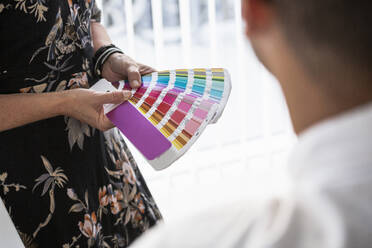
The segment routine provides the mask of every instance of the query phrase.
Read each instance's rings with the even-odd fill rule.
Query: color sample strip
[[[137,104],[141,99],[144,94],[147,90],[147,88],[146,87],[142,87],[138,89],[134,94],[130,100],[132,103]]]
[[[171,91],[177,92],[177,96],[171,107],[161,121],[157,126],[160,130],[166,137],[170,137],[178,127],[183,121],[183,120],[187,114],[183,110],[179,108],[180,104],[185,107],[182,101],[186,94],[191,91],[192,86],[193,82],[193,76],[192,78],[193,73],[188,70],[183,70],[181,73],[185,76],[187,72],[187,76],[179,77],[180,71],[176,72],[176,76],[175,87]],[[176,83],[181,83],[181,85],[179,84]]]
[[[190,97],[203,98],[202,102],[195,108],[190,119],[186,120],[184,128],[177,137],[171,140],[172,144],[179,150],[183,148],[194,135],[196,135],[200,127],[207,118],[208,114],[212,107],[216,102],[211,100],[211,91],[213,87],[213,83],[212,78],[213,76],[212,71],[203,69],[204,70],[196,71],[194,69],[194,84],[192,89],[192,93],[188,96]]]
[[[175,101],[178,95],[176,92],[172,91],[171,91],[166,94],[161,103],[155,111],[151,117],[150,115],[150,121],[151,121],[155,124],[153,125],[158,125],[167,113]]]
[[[179,134],[175,133],[176,137],[172,138],[171,142],[177,150],[182,149],[190,140],[194,135],[201,125],[206,116],[205,111],[199,109],[197,105],[201,105],[195,101],[199,98],[194,95],[196,94],[191,93],[184,96],[184,97],[178,106],[178,110],[174,112],[175,114],[169,122],[163,127],[168,129],[169,133],[167,137],[174,133],[177,128],[172,128],[169,130],[169,126],[175,122],[180,126],[182,121],[185,121],[184,127]],[[185,118],[189,113],[189,112],[195,103],[196,110],[192,113],[190,113],[194,115],[190,120]],[[180,111],[184,115],[180,116]],[[196,115],[195,116],[195,112],[198,111]],[[193,118],[197,116],[200,118]]]
[[[107,115],[108,117],[123,133],[133,144],[148,160],[152,160],[158,157],[165,152],[171,147],[171,142],[163,136],[161,132],[154,126],[129,102],[125,102],[109,113]]]
[[[218,101],[221,100],[223,95],[225,83],[224,80],[224,70],[222,69],[212,69],[212,88],[210,93],[211,97],[212,98],[218,100]]]
[[[151,92],[150,92],[148,96],[140,107],[141,111],[146,114],[151,108],[156,101],[160,95],[162,91],[166,86],[167,85],[160,84],[162,85],[155,86]]]
[[[191,119],[185,119],[185,123],[183,124],[184,128],[177,134],[176,132],[176,137],[172,138],[171,141],[177,150],[179,150],[183,148],[197,132],[197,131],[203,123],[208,115],[208,112],[200,108],[201,103],[195,102],[196,104],[193,108],[192,112],[187,113],[185,114],[189,116],[191,113],[191,117],[186,117]],[[188,106],[188,111],[190,110],[193,104],[192,104]],[[193,97],[191,94],[185,96],[189,97]],[[171,129],[172,133],[176,131]],[[184,99],[181,103],[185,103]]]
[[[182,77],[176,76],[175,87],[176,87],[182,90],[185,90],[187,85],[188,79],[184,77]]]
[[[173,103],[177,97],[182,91],[178,90],[174,87],[175,77],[175,73],[176,72],[172,71],[169,76],[169,80],[168,84],[164,87],[156,100],[156,102],[152,105],[151,110],[146,113],[146,117],[159,129],[160,129],[157,125],[161,122],[165,115],[167,111],[171,108]],[[158,111],[159,107],[160,107],[161,111]]]
[[[219,100],[221,99],[224,91],[224,82],[219,80],[213,80],[212,84],[212,88],[210,94],[212,98]]]
[[[144,80],[142,87],[137,90],[130,101],[131,102],[136,105],[141,112],[145,114],[151,107],[151,97],[147,99],[150,95],[151,91],[160,88],[165,88],[160,83],[155,80],[157,80],[157,76],[153,73],[150,81],[148,77],[145,81]]]
[[[214,104],[219,103],[223,96],[224,88],[224,69],[195,69],[193,70],[176,70],[173,88],[167,89],[168,91],[162,100],[157,101],[159,97],[164,90],[169,84],[171,71],[166,71],[158,72],[156,80],[156,85],[151,88],[151,84],[154,75],[147,75],[142,78],[143,84],[141,88],[137,90],[130,101],[136,104],[140,103],[140,106],[137,105],[138,109],[144,114],[148,113],[151,108],[153,110],[147,116],[149,121],[156,126],[165,137],[169,138],[172,143],[178,150],[182,149],[197,132],[207,117],[209,112]],[[195,100],[202,98],[204,99],[193,107]],[[189,92],[181,97],[179,95],[185,92]],[[156,109],[154,109],[154,104],[157,102]],[[188,114],[191,108],[193,112]],[[181,123],[184,126],[180,129]]]
[[[172,142],[173,145],[179,150],[183,148],[188,142],[197,132],[197,131],[208,116],[208,112],[203,109],[199,107],[194,111],[192,118],[186,123],[185,127],[182,131]],[[198,105],[201,106],[202,104]]]
[[[194,84],[192,89],[192,93],[193,92],[200,96],[203,96],[206,86],[206,84],[205,80],[195,78],[194,80]]]
[[[169,119],[165,124],[160,130],[166,137],[169,137],[177,128],[180,123],[186,115],[186,113],[181,109],[177,108],[171,115]],[[169,114],[168,112],[175,103],[177,98],[178,98],[180,91],[179,93],[177,89],[173,89],[164,97],[163,101],[159,106],[159,112],[155,112],[154,114],[158,114],[162,117],[158,123],[157,121],[157,125],[163,120],[165,116]],[[184,110],[188,106],[183,106]],[[187,104],[186,101],[185,104]]]
[[[201,82],[199,86],[201,90],[196,87],[193,90],[200,94],[189,94],[185,95],[181,98],[176,110],[172,114],[168,121],[160,130],[165,136],[169,138],[176,130],[181,123],[182,123],[191,107],[195,101],[196,97],[201,97],[197,95],[202,95],[202,91],[204,90],[205,85]],[[185,70],[181,72],[177,71],[176,74],[176,87],[184,89],[185,91],[188,83],[194,83],[192,78],[190,78],[190,74],[188,70]],[[186,130],[182,130],[181,132],[172,142],[177,149],[181,149],[191,139],[192,135],[188,132]],[[156,112],[155,115],[159,115]],[[189,90],[193,91],[192,88]],[[166,109],[168,112],[169,108]]]

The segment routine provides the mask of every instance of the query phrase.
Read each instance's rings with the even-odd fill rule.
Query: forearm
[[[15,94],[3,95],[0,94],[0,132],[25,125],[33,122],[61,115],[63,111],[62,107],[65,100],[64,93],[60,92],[56,93]]]
[[[94,52],[96,52],[99,48],[103,46],[112,44],[112,41],[109,36],[104,26],[101,24],[97,22],[92,22],[91,24],[91,28],[93,43]]]

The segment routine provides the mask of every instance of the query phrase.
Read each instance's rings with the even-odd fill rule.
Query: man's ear
[[[268,26],[271,22],[273,13],[272,8],[272,4],[267,0],[242,0],[242,15],[246,23],[245,32],[248,37],[250,37],[257,32],[263,31],[264,29],[268,28]]]

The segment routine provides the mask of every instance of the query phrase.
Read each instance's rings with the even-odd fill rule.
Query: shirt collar
[[[302,133],[298,138],[298,142],[291,154],[289,161],[289,167],[290,173],[295,180],[306,181],[306,180],[315,182],[314,178],[319,179],[318,184],[325,183],[330,181],[329,177],[335,177],[335,173],[340,173],[345,170],[353,171],[357,171],[359,167],[372,162],[372,102],[361,106],[360,106],[314,125]],[[370,174],[372,172],[372,164],[367,169],[371,168]]]

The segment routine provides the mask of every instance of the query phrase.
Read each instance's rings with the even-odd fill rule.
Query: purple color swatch
[[[108,113],[107,116],[113,123],[117,127],[121,130],[121,131],[132,143],[148,160],[153,160],[161,155],[171,147],[171,142],[148,120],[129,102],[125,102],[119,106],[115,109]]]

